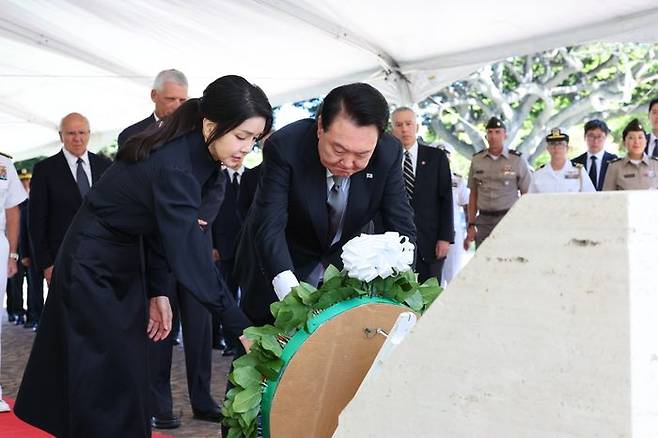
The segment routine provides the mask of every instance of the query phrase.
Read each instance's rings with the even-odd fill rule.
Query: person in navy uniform
[[[226,330],[239,335],[250,323],[229,293],[212,261],[210,240],[201,218],[209,217],[221,203],[225,183],[220,171],[220,163],[231,164],[237,155],[248,153],[257,139],[269,130],[272,122],[272,109],[264,93],[239,76],[225,76],[209,84],[200,99],[191,99],[179,108],[159,130],[132,137],[117,154],[117,160],[88,193],[67,234],[55,264],[51,286],[35,341],[17,397],[15,411],[21,419],[58,437],[115,438],[151,437],[148,408],[147,339],[164,340],[171,330],[171,309],[165,291],[171,291],[170,274],[213,313],[220,316]],[[140,262],[142,251],[145,261],[143,270]]]
[[[389,118],[388,104],[379,91],[367,84],[357,83],[335,88],[325,97],[318,120],[308,119],[295,122],[279,130],[269,138],[265,145],[260,184],[245,223],[236,254],[236,270],[242,291],[241,306],[256,326],[271,321],[270,304],[286,295],[301,280],[317,285],[329,263],[342,269],[341,252],[344,244],[367,229],[376,214],[380,212],[385,231],[396,231],[415,241],[416,232],[411,208],[404,187],[401,168],[402,150],[397,140],[384,132]]]

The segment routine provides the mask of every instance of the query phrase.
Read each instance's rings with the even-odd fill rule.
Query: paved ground
[[[30,330],[7,323],[6,312],[2,308],[2,356],[0,378],[4,393],[11,398],[15,398],[35,334]],[[174,354],[172,368],[172,387],[174,406],[174,412],[182,415],[182,426],[178,429],[160,432],[177,437],[194,438],[220,438],[219,425],[193,419],[187,391],[183,347],[179,345],[174,347]],[[219,351],[213,350],[213,379],[212,392],[217,401],[221,402],[226,384],[226,374],[230,365],[229,359],[222,357]]]

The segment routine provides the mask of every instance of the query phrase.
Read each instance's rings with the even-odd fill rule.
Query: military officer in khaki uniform
[[[474,239],[478,248],[519,197],[519,192],[524,195],[528,190],[531,178],[527,163],[517,151],[507,149],[504,145],[506,137],[506,128],[502,121],[493,116],[486,125],[486,137],[489,147],[473,155],[468,180],[468,186],[470,193],[468,208],[468,223],[467,234],[463,247],[468,248]]]
[[[617,158],[609,162],[608,168],[603,186],[603,191],[618,190],[635,190],[658,189],[658,158],[654,157],[650,157],[645,153],[646,141],[646,133],[643,127],[637,119],[633,119],[625,128],[623,132],[623,142],[628,152],[626,156],[622,158]]]

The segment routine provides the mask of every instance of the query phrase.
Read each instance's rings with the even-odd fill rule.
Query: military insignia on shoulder
[[[546,167],[546,163],[542,165],[538,168],[540,169],[544,169],[542,168]]]
[[[476,156],[482,154],[486,152],[486,149],[484,149],[480,151],[474,153],[473,156]]]
[[[521,156],[522,154],[521,152],[514,150],[509,150],[509,154],[510,153],[517,156]]]
[[[4,166],[0,166],[0,180],[7,180],[7,168]]]
[[[608,160],[608,164],[616,162],[622,160],[622,157],[618,157],[610,160]]]
[[[461,179],[462,177],[460,174],[453,172],[453,176]]]
[[[13,157],[5,153],[1,152],[0,151],[0,155],[5,157],[9,159],[13,159]]]
[[[580,169],[584,167],[583,164],[579,163],[576,163],[572,166],[579,169]]]

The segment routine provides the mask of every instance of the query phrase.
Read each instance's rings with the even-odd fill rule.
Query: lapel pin
[[[426,165],[426,161],[421,161],[421,165]]]
[[[366,173],[366,177],[367,179],[371,179],[373,178],[373,174],[371,173]]]

